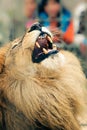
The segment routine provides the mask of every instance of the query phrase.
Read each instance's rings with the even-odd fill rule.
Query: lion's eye
[[[17,44],[13,46],[12,49],[16,48],[17,46]]]

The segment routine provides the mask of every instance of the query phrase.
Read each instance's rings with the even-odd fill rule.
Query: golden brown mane
[[[79,62],[77,58],[72,54],[68,52],[64,51],[60,51],[61,54],[63,54],[66,60],[64,66],[59,66],[59,68],[53,69],[48,68],[43,65],[45,64],[35,64],[30,62],[29,66],[29,70],[24,70],[24,68],[21,72],[20,70],[16,64],[16,62],[21,62],[18,60],[14,60],[14,65],[15,67],[8,69],[8,66],[6,66],[0,76],[0,92],[2,93],[2,97],[0,97],[1,104],[0,105],[3,110],[1,110],[0,117],[2,112],[4,112],[4,121],[6,125],[4,129],[9,130],[24,130],[24,129],[28,130],[28,129],[32,130],[31,126],[33,126],[34,130],[38,127],[38,123],[45,127],[45,128],[49,128],[51,130],[80,130],[80,125],[77,119],[77,118],[81,113],[85,105],[84,98],[84,87],[86,83],[86,80]],[[1,65],[4,64],[5,60],[3,56],[5,55],[7,49],[3,48],[0,52],[1,60]],[[56,64],[52,64],[53,68],[57,67]],[[28,54],[26,50],[26,55]],[[3,109],[3,104],[5,105],[4,107]],[[15,55],[13,55],[13,59]],[[43,129],[42,127],[41,130]]]

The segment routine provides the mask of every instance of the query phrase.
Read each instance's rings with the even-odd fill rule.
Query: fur
[[[79,62],[77,58],[71,53],[66,51],[61,50],[57,55],[51,56],[47,59],[37,64],[32,62],[32,58],[31,57],[35,42],[36,38],[39,34],[39,31],[34,31],[30,33],[26,33],[23,39],[16,40],[17,46],[18,47],[14,47],[15,41],[10,44],[10,49],[7,49],[7,50],[3,48],[3,52],[1,48],[0,55],[0,64],[4,66],[2,67],[1,65],[2,70],[0,76],[0,118],[3,130],[47,130],[80,130],[80,125],[77,119],[78,117],[81,113],[82,112],[85,105],[84,98],[84,88],[86,84],[86,80]]]

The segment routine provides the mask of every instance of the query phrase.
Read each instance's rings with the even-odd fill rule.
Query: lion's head
[[[18,42],[14,44],[14,42],[12,43],[10,48],[7,54],[6,53],[6,57],[5,66],[8,68],[12,68],[10,69],[17,67],[15,68],[19,68],[21,70],[25,69],[29,70],[28,69],[31,64],[37,63],[41,63],[44,60],[53,55],[58,53],[57,47],[55,50],[53,46],[52,35],[50,31],[49,31],[44,27],[42,27],[39,23],[35,23],[37,24],[32,25],[30,29],[29,29],[21,40],[17,41]]]
[[[24,37],[12,42],[8,48],[6,52],[5,48],[3,53],[0,50],[0,54],[0,58],[4,59],[2,54],[4,54],[5,63],[4,64],[4,68],[0,76],[0,91],[2,95],[0,95],[0,107],[4,117],[7,130],[21,130],[19,129],[24,130],[24,129],[28,130],[30,123],[33,127],[35,124],[35,130],[39,125],[41,129],[58,130],[58,129],[65,130],[79,130],[79,124],[77,120],[77,116],[81,111],[83,107],[84,103],[84,99],[83,88],[81,88],[81,86],[85,86],[85,77],[83,73],[79,62],[75,56],[71,53],[63,51],[58,51],[57,47],[54,48],[54,45],[52,39],[52,34],[44,27],[43,27],[38,23],[36,23],[28,30],[24,36]],[[5,110],[4,108],[5,105]]]

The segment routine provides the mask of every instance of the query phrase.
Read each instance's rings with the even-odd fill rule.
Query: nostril
[[[35,23],[37,24],[32,25],[29,31],[30,32],[36,30],[42,31],[41,30],[42,27],[40,23]]]

